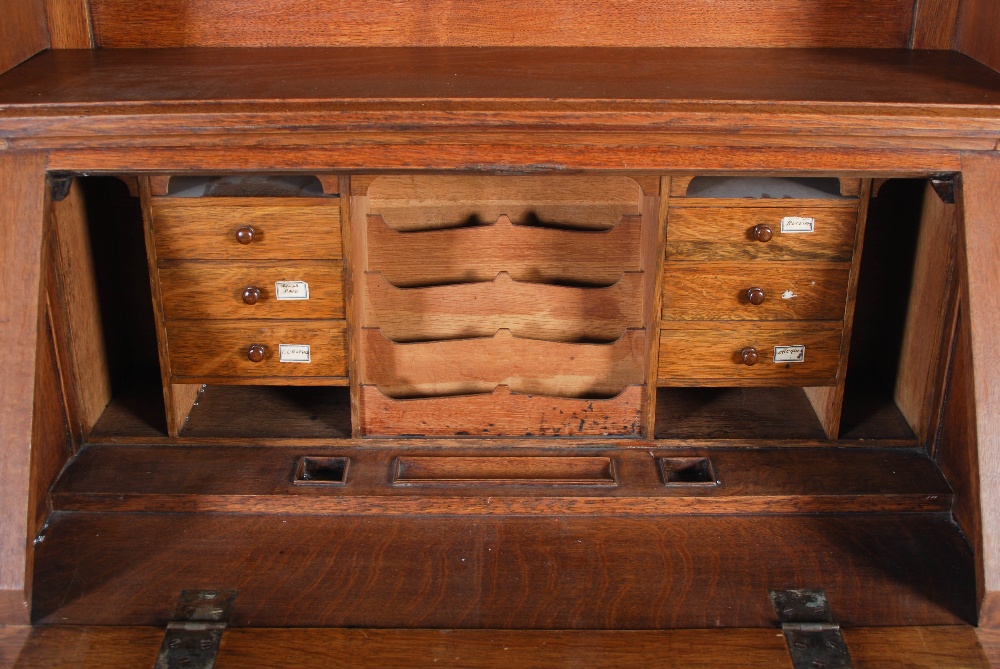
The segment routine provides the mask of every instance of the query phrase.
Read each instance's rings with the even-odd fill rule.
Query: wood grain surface
[[[158,260],[188,259],[235,260],[239,261],[309,259],[342,260],[339,206],[339,198],[152,198],[151,205]],[[238,243],[235,233],[245,225],[254,229],[253,240],[247,244]]]
[[[164,312],[167,321],[193,319],[341,319],[345,318],[343,264],[338,261],[298,261],[293,263],[162,261],[158,271]],[[308,299],[276,299],[276,285],[280,281],[306,282],[308,289]],[[261,295],[254,304],[246,304],[242,296],[247,287],[257,287]]]
[[[446,664],[474,669],[575,667],[581,662],[597,669],[644,669],[666,658],[689,669],[710,669],[731,664],[736,657],[743,669],[791,669],[784,638],[771,629],[725,629],[637,631],[546,631],[275,628],[226,630],[216,666],[220,669],[326,669],[332,667],[353,667],[357,669],[422,669]],[[149,627],[19,626],[0,629],[0,660],[18,669],[104,669],[109,666],[134,667],[150,665],[162,640],[162,629]],[[1000,640],[995,632],[963,626],[851,628],[843,632],[853,658],[859,666],[886,669],[989,669],[991,658],[995,666]]]
[[[0,210],[0,367],[3,371],[3,381],[0,385],[0,429],[4,442],[4,457],[0,459],[0,502],[4,531],[0,540],[0,623],[16,624],[27,620],[30,585],[31,539],[29,532],[30,470],[34,431],[33,421],[39,333],[39,322],[43,222],[47,203],[45,183],[45,157],[38,154],[16,154],[0,152],[0,182],[5,183]]]
[[[173,321],[167,328],[167,342],[172,380],[178,383],[206,383],[221,379],[225,383],[301,383],[307,378],[346,377],[347,372],[346,329],[344,321],[330,320],[270,321],[245,319],[237,322],[215,321]],[[283,344],[310,346],[310,362],[279,362],[279,347]],[[264,359],[258,363],[248,360],[248,347],[257,344],[265,347]]]
[[[49,47],[49,41],[44,0],[26,0],[18,2],[7,3],[4,8],[4,20],[0,28],[0,73],[6,72],[28,58]]]
[[[717,320],[760,321],[783,320],[841,320],[844,316],[850,266],[842,263],[760,262],[709,262],[696,263],[665,262],[663,281],[663,319],[668,320]],[[764,301],[758,305],[752,304],[747,296],[750,288],[763,289]]]
[[[907,47],[913,12],[912,3],[901,0],[886,0],[874,6],[860,0],[839,0],[833,3],[810,0],[767,2],[760,0],[731,0],[697,8],[679,0],[656,2],[647,0],[609,7],[597,1],[549,0],[533,3],[505,0],[497,4],[463,3],[452,0],[423,0],[403,5],[385,0],[367,3],[351,0],[333,9],[298,0],[287,0],[276,6],[255,2],[181,0],[165,10],[148,0],[127,3],[122,0],[102,0],[92,3],[96,40],[100,47],[252,46],[356,46],[376,43],[385,46],[501,45],[510,46],[565,45],[710,46]]]
[[[328,626],[574,629],[639,629],[777,625],[768,590],[802,586],[824,588],[842,625],[953,624],[975,619],[972,558],[967,545],[947,514],[880,514],[740,516],[568,517],[330,516],[124,513],[63,513],[53,515],[46,539],[37,549],[34,613],[37,621],[67,624],[164,624],[173,614],[179,589],[193,587],[237,589],[238,597],[229,623],[233,626]]]
[[[490,393],[499,385],[509,386],[512,392],[576,398],[606,398],[619,394],[626,386],[644,383],[646,334],[643,330],[628,330],[619,340],[605,344],[554,342],[514,337],[509,330],[499,330],[492,337],[398,344],[388,339],[376,329],[366,328],[362,334],[366,362],[362,382],[377,385],[387,396],[400,399],[431,395],[460,395],[474,393]]]
[[[617,226],[605,231],[583,231],[516,225],[504,214],[489,225],[411,232],[392,231],[379,216],[368,216],[367,236],[368,252],[368,270],[380,272],[390,283],[399,287],[492,280],[501,272],[507,272],[514,280],[541,282],[571,282],[608,286],[618,281],[625,271],[639,271],[639,242],[642,220],[639,215],[622,217]]]
[[[1000,158],[992,155],[982,156],[970,155],[963,158],[962,201],[965,215],[960,234],[965,256],[965,294],[963,307],[970,327],[974,406],[980,488],[980,504],[983,521],[983,558],[986,592],[1000,590],[1000,536],[995,519],[1000,518],[1000,489],[994,482],[1000,474],[1000,356],[1000,338],[996,337],[996,318],[1000,311],[1000,293],[997,285],[996,258],[1000,256],[1000,237],[997,219],[1000,208]]]
[[[959,12],[960,0],[917,0],[915,7],[915,14],[910,48],[917,49],[953,49],[953,37]]]
[[[503,215],[516,223],[580,229],[610,229],[619,223],[623,216],[639,214],[642,191],[638,182],[630,177],[580,176],[506,176],[422,175],[414,176],[395,175],[373,178],[364,194],[369,196],[369,214],[380,215],[388,227],[399,232],[454,227],[474,221],[480,224],[491,224]]]
[[[753,450],[732,446],[669,448],[647,443],[645,448],[608,448],[607,440],[555,441],[536,438],[521,441],[515,450],[501,443],[463,439],[375,440],[334,445],[318,443],[277,446],[252,446],[244,442],[155,445],[96,445],[84,450],[51,494],[55,511],[267,514],[454,515],[470,516],[595,515],[721,515],[809,513],[946,512],[952,504],[948,484],[929,457],[918,451],[894,448],[854,448],[848,457],[833,447],[772,447],[756,439]],[[662,457],[706,457],[711,460],[718,485],[664,484],[657,461]],[[347,480],[336,485],[302,485],[291,482],[301,456],[347,458]],[[398,485],[404,479],[421,485]]]
[[[858,204],[832,207],[829,201],[818,200],[811,203],[795,201],[773,203],[766,200],[752,207],[741,201],[739,205],[711,199],[706,206],[690,206],[691,200],[686,198],[680,206],[677,200],[671,200],[668,221],[666,256],[668,260],[809,260],[850,261],[853,253]],[[815,218],[815,231],[811,233],[781,233],[782,218],[791,216]],[[760,242],[752,236],[756,225],[767,225],[774,234],[770,241]]]
[[[1000,22],[1000,7],[988,0],[961,0],[953,41],[953,47],[996,70],[1000,69],[1000,47],[996,39],[996,29]]]
[[[613,285],[603,288],[584,288],[515,281],[504,271],[491,281],[405,289],[396,288],[379,273],[370,272],[365,275],[366,301],[365,326],[379,328],[385,337],[398,342],[439,339],[493,336],[499,329],[507,329],[516,337],[557,341],[614,341],[624,335],[627,329],[642,327],[642,272],[627,272]]]
[[[388,397],[374,385],[363,385],[361,389],[362,431],[365,436],[602,436],[610,435],[637,436],[641,433],[641,412],[644,392],[642,386],[627,386],[617,396],[607,399],[572,399],[514,393],[506,386],[501,385],[488,393],[428,398],[396,399]]]
[[[768,385],[809,386],[835,385],[841,350],[842,324],[818,321],[809,323],[779,322],[764,324],[729,322],[664,322],[661,329],[658,371],[658,384],[663,385],[696,385],[719,386]],[[772,360],[775,346],[805,346],[804,361],[799,363],[776,363]],[[745,365],[738,354],[746,347],[753,347],[757,352],[760,361],[752,366]]]
[[[94,47],[91,26],[90,8],[87,0],[45,0],[45,7],[48,29],[52,49],[89,49]]]

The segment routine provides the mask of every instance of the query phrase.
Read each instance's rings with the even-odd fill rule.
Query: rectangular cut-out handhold
[[[625,386],[642,383],[644,377],[645,331],[629,330],[617,341],[606,344],[552,342],[515,337],[506,329],[500,330],[492,337],[412,343],[394,343],[377,330],[365,328],[361,339],[365,352],[365,368],[363,382],[377,385],[386,395],[396,398],[487,393],[499,385],[507,385],[515,392],[565,397],[609,397],[620,393]]]
[[[346,457],[335,457],[303,456],[298,461],[293,479],[293,483],[297,485],[319,485],[342,484],[346,482],[348,468],[350,459]]]
[[[579,399],[512,393],[508,387],[501,385],[491,393],[431,398],[395,399],[386,396],[375,386],[363,385],[361,390],[362,408],[362,431],[365,436],[556,436],[613,436],[633,437],[641,435],[641,412],[644,390],[642,385],[631,385],[611,399]]]
[[[366,273],[365,326],[379,328],[386,337],[398,342],[466,337],[488,337],[505,328],[517,337],[555,341],[615,341],[628,329],[642,327],[642,272],[627,272],[613,285],[599,288],[554,285],[515,281],[505,272],[499,273],[492,281],[454,284],[419,288],[397,288],[378,273]]]
[[[570,456],[556,457],[515,456],[511,457],[481,456],[400,456],[395,459],[393,467],[393,484],[398,485],[562,485],[613,486],[617,485],[614,461],[609,457]]]
[[[369,256],[367,270],[380,272],[391,284],[402,287],[492,280],[501,272],[508,272],[513,279],[523,281],[581,283],[593,285],[609,285],[619,280],[623,272],[641,270],[639,260],[641,215],[624,216],[617,225],[607,230],[572,230],[513,224],[507,216],[500,216],[493,224],[411,232],[398,232],[389,228],[379,215],[369,215],[367,224]]]
[[[699,485],[714,486],[719,484],[711,460],[707,457],[665,457],[658,460],[662,479],[665,485],[669,486],[682,485]]]

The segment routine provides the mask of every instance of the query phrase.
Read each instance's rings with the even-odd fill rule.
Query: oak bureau
[[[966,666],[985,666],[969,626],[997,625],[1000,582],[997,469],[1000,465],[1000,273],[1000,54],[993,40],[1000,16],[986,0],[794,2],[656,2],[340,3],[202,1],[30,0],[0,30],[0,199],[0,332],[3,535],[0,539],[0,624],[34,624],[38,637],[97,626],[168,626],[160,666],[180,666],[168,640],[206,622],[221,666],[259,666],[237,658],[237,628],[373,628],[566,631],[783,627],[795,663],[799,598],[825,597],[824,632],[846,639],[856,666],[877,666],[865,627],[914,627],[885,634],[948,635]],[[935,643],[899,643],[915,666],[934,666]]]

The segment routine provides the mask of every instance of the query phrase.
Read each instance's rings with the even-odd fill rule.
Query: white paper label
[[[283,363],[309,363],[311,360],[310,349],[310,345],[301,345],[279,344],[279,361]]]
[[[305,300],[309,299],[308,283],[301,281],[279,281],[275,283],[275,296],[277,300]]]
[[[781,233],[814,233],[814,218],[804,217],[784,217],[781,222]]]
[[[776,363],[804,363],[805,345],[793,345],[791,346],[775,346],[773,361]]]

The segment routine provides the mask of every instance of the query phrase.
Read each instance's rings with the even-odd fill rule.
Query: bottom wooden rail
[[[355,669],[419,669],[425,667],[464,667],[470,669],[546,668],[639,669],[662,666],[707,669],[734,667],[741,669],[788,669],[792,667],[781,632],[773,629],[719,629],[656,631],[527,631],[361,629],[248,629],[226,630],[215,669],[327,669],[346,666]],[[107,627],[45,626],[0,628],[0,665],[14,669],[92,669],[152,667],[164,630],[153,627]],[[993,634],[966,626],[845,629],[844,634],[856,667],[884,669],[990,669],[989,655],[996,655],[1000,643]]]

